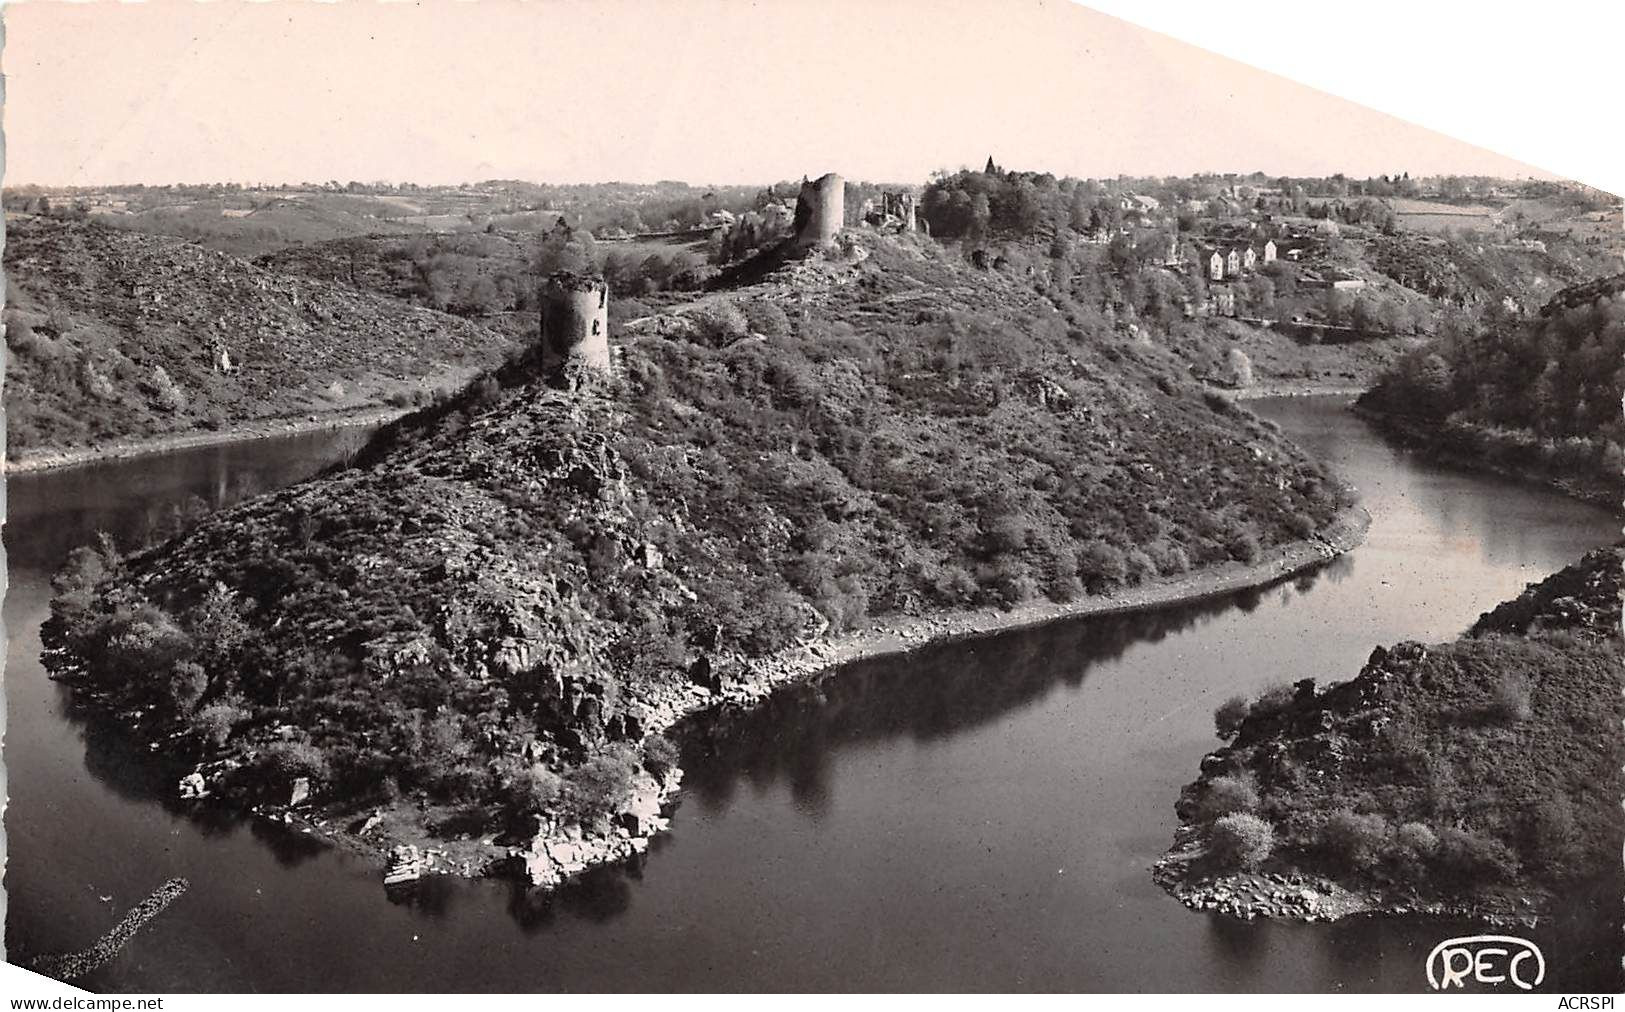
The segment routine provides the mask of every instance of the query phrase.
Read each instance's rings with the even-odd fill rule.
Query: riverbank
[[[1363,543],[1372,519],[1363,508],[1353,505],[1310,538],[1270,549],[1251,565],[1235,562],[1174,578],[1159,579],[1109,597],[1091,597],[1069,602],[1037,602],[1009,610],[981,609],[947,612],[879,624],[869,629],[806,643],[762,659],[720,659],[718,688],[690,684],[650,712],[645,733],[655,735],[722,709],[752,707],[781,688],[829,673],[846,664],[1067,620],[1179,605],[1275,583],[1324,564]],[[494,838],[446,841],[423,835],[423,815],[412,806],[380,809],[363,816],[352,809],[304,812],[273,808],[256,809],[263,817],[324,837],[352,852],[370,856],[383,866],[392,848],[414,846],[424,854],[423,873],[469,876],[502,875],[523,878],[541,890],[557,887],[593,868],[643,855],[651,838],[668,830],[683,772],[676,768],[658,781],[646,777],[637,785],[622,817],[592,833],[575,824],[546,826],[524,846],[499,845]]]
[[[1611,486],[1594,475],[1564,471],[1540,462],[1511,464],[1499,462],[1471,447],[1441,443],[1438,423],[1395,415],[1355,403],[1351,411],[1393,444],[1423,454],[1429,462],[1442,467],[1489,474],[1554,490],[1572,498],[1608,509],[1617,514],[1625,514],[1621,484]]]
[[[1177,577],[1153,580],[1110,596],[1083,598],[1068,602],[1039,601],[1004,610],[988,608],[947,612],[892,621],[870,629],[812,643],[745,664],[745,674],[716,694],[696,685],[686,705],[651,722],[652,731],[662,731],[697,711],[720,705],[748,706],[780,687],[853,662],[906,653],[928,646],[978,638],[1059,621],[1185,604],[1269,584],[1321,565],[1363,543],[1372,519],[1364,509],[1354,505],[1342,511],[1324,529],[1303,540],[1266,550],[1254,564],[1234,562]]]
[[[1319,384],[1309,381],[1268,381],[1244,388],[1220,390],[1237,401],[1244,401],[1283,397],[1299,397],[1336,396],[1357,397],[1365,392],[1366,387],[1343,384]]]
[[[413,409],[389,406],[370,406],[310,415],[300,418],[270,418],[251,421],[214,431],[193,431],[139,439],[121,440],[96,446],[70,449],[30,449],[4,463],[4,472],[12,474],[34,473],[162,454],[180,451],[316,432],[383,425],[404,415]]]

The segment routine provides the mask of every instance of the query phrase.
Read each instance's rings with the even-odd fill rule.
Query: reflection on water
[[[1211,711],[1225,697],[1304,677],[1349,678],[1375,644],[1453,637],[1480,612],[1613,535],[1614,521],[1597,510],[1494,479],[1429,471],[1376,440],[1335,402],[1293,400],[1256,407],[1361,487],[1375,521],[1368,545],[1316,572],[1244,594],[1132,616],[1101,617],[852,665],[776,695],[758,710],[694,723],[685,733],[686,788],[673,828],[638,865],[599,870],[550,897],[507,882],[436,880],[386,898],[374,864],[285,828],[209,806],[187,811],[171,800],[172,770],[72,708],[39,667],[38,627],[47,609],[50,570],[98,529],[136,538],[193,494],[215,503],[305,476],[354,448],[351,432],[13,479],[6,543],[14,567],[8,599],[9,947],[14,955],[75,949],[107,929],[113,915],[171,876],[186,875],[193,888],[83,986],[113,990],[997,989],[1412,990],[1425,987],[1421,961],[1435,942],[1481,925],[1357,920],[1334,925],[1246,924],[1189,913],[1149,882],[1148,867],[1171,839],[1175,796],[1213,745]],[[1615,882],[1590,891],[1596,909],[1538,928],[1553,987],[1610,988]]]
[[[984,644],[949,643],[925,647],[903,658],[879,658],[852,663],[781,691],[753,709],[702,716],[679,730],[685,743],[686,793],[713,810],[725,808],[742,776],[759,789],[783,780],[803,814],[816,819],[829,802],[828,779],[837,745],[902,737],[923,742],[950,736],[1034,704],[1058,686],[1076,688],[1095,666],[1118,659],[1133,646],[1160,643],[1171,635],[1188,632],[1227,612],[1254,613],[1267,599],[1285,607],[1292,595],[1308,593],[1321,578],[1341,579],[1354,565],[1352,557],[1343,557],[1323,567],[1268,586],[1191,604],[1083,620],[1048,628],[1012,631]]]

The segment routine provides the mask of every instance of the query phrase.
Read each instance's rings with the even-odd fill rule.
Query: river
[[[134,534],[193,494],[217,502],[303,477],[355,448],[358,432],[327,433],[11,478],[5,542],[12,570],[6,599],[7,947],[11,957],[84,948],[166,878],[186,876],[192,888],[81,987],[121,991],[274,990],[405,991],[664,990],[1415,990],[1426,988],[1422,962],[1436,941],[1480,927],[1470,923],[1360,918],[1331,925],[1240,923],[1189,912],[1152,884],[1148,868],[1172,840],[1175,797],[1213,746],[1212,709],[1226,697],[1311,675],[1325,681],[1352,677],[1375,644],[1453,638],[1481,612],[1615,536],[1618,524],[1604,511],[1494,477],[1436,470],[1380,441],[1335,398],[1299,398],[1249,404],[1356,484],[1375,520],[1367,544],[1317,572],[1266,590],[1135,616],[1080,620],[856,665],[777,695],[758,711],[693,730],[685,743],[687,777],[672,833],[657,840],[640,868],[603,870],[546,901],[504,881],[434,880],[405,903],[385,899],[376,866],[284,830],[217,812],[201,819],[174,806],[172,774],[75,711],[39,665],[39,625],[47,613],[50,575],[71,547],[101,530]],[[1592,911],[1534,930],[1551,964],[1548,987],[1582,990],[1609,987],[1605,915]]]

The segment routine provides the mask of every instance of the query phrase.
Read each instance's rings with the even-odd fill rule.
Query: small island
[[[1375,650],[1356,678],[1318,690],[1312,678],[1272,690],[1253,701],[1231,698],[1215,713],[1216,732],[1229,744],[1203,759],[1201,776],[1180,794],[1176,843],[1154,869],[1156,880],[1189,907],[1237,916],[1329,920],[1356,913],[1465,914],[1495,923],[1527,922],[1598,890],[1617,896],[1618,843],[1625,829],[1616,789],[1625,751],[1618,732],[1625,714],[1621,693],[1621,547],[1597,550],[1484,615],[1455,642],[1427,646],[1412,642]]]

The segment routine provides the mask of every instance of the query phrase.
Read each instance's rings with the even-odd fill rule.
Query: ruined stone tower
[[[900,219],[902,230],[908,232],[917,231],[917,208],[916,201],[913,195],[909,193],[888,193],[883,196],[887,204],[886,212]]]
[[[558,272],[548,277],[542,291],[542,366],[548,374],[560,374],[571,380],[579,378],[583,370],[607,372],[610,367],[608,336],[607,285],[603,279],[569,272]]]
[[[828,173],[813,182],[803,182],[799,193],[794,220],[796,244],[801,247],[829,246],[844,224],[845,210],[844,180],[838,174]]]

